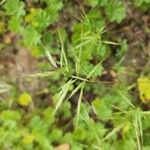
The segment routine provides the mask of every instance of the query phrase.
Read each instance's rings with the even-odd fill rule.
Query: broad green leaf
[[[76,128],[73,134],[73,138],[79,141],[84,141],[86,139],[87,135],[87,133],[85,129],[81,127],[77,127],[79,128]]]
[[[17,18],[13,16],[9,21],[9,22],[8,26],[11,31],[14,32],[18,33],[21,32],[22,26],[21,25],[22,19],[21,18]]]
[[[24,32],[23,33],[24,39],[23,40],[24,42],[27,47],[31,47],[32,45],[32,48],[35,44],[35,46],[41,42],[41,36],[35,28],[34,28],[30,25],[26,27]]]
[[[106,102],[102,99],[100,99],[96,98],[92,103],[94,107],[94,109],[96,113],[98,116],[99,117],[103,119],[105,119],[111,116],[112,115],[112,111],[110,106],[109,106],[107,102]]]
[[[97,5],[98,5],[99,1],[100,0],[86,0],[86,3],[91,6],[94,7]]]
[[[147,3],[145,4],[149,5],[150,8],[150,0],[134,0],[134,2],[135,6],[139,6],[138,7],[142,6],[142,4]]]
[[[43,136],[47,134],[48,130],[49,123],[48,122],[44,122],[44,121],[40,116],[36,115],[32,117],[28,125],[28,127],[34,135],[38,135],[36,134]]]
[[[32,55],[33,56],[37,58],[43,56],[44,54],[43,49],[41,47],[35,46],[36,47],[32,47],[31,46],[30,51]]]
[[[48,17],[50,17],[50,23],[52,23],[56,21],[57,21],[57,20],[59,17],[59,9],[60,11],[63,6],[63,2],[59,0],[44,0],[48,5],[47,9],[46,10],[47,15],[48,13]]]
[[[27,144],[32,144],[34,142],[35,138],[36,137],[32,134],[29,133],[25,135],[24,136],[22,140],[22,143],[26,145]]]
[[[99,4],[102,6],[106,6],[109,2],[109,0],[99,0]]]
[[[134,0],[134,4],[137,6],[141,6],[143,2],[143,0]]]
[[[107,58],[110,54],[110,49],[108,45],[104,44],[99,44],[98,49],[97,47],[97,52],[96,52],[100,57],[104,59],[105,58]]]
[[[46,11],[45,11],[41,9],[39,9],[31,8],[30,12],[25,18],[25,22],[30,23],[33,27],[42,29],[48,26],[50,21],[50,17],[47,15]]]
[[[25,10],[24,9],[25,5],[22,1],[18,0],[6,0],[5,5],[4,3],[4,7],[5,9],[7,14],[10,15],[16,15],[16,17],[17,17],[21,16],[25,14]]]
[[[49,140],[52,142],[56,142],[62,138],[63,132],[58,128],[54,128],[51,132],[51,134],[49,136]]]
[[[5,110],[1,112],[0,115],[0,119],[7,121],[12,120],[13,121],[17,121],[21,119],[21,115],[18,111],[10,110]]]
[[[126,14],[126,8],[124,4],[119,0],[111,0],[113,1],[109,2],[105,9],[106,14],[108,18],[111,22],[116,21],[118,23],[119,23],[125,18]]]

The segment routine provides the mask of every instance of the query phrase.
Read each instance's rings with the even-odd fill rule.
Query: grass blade
[[[60,40],[61,47],[61,51],[60,64],[62,68],[63,64],[63,59],[64,61],[64,63],[67,71],[69,71],[69,67],[67,57],[65,52],[64,45],[62,38],[62,36],[59,30],[58,31],[59,38]]]
[[[0,2],[0,6],[1,5],[7,0],[3,0]]]
[[[68,92],[69,88],[75,81],[76,80],[71,80],[73,79],[70,80],[64,85],[59,93],[56,98],[58,101],[55,108],[54,112],[54,116],[62,104],[64,99],[65,99],[66,96]]]
[[[102,61],[98,63],[90,72],[87,76],[87,79],[89,79],[95,72],[98,68],[99,66],[100,68],[100,66],[103,61]]]
[[[47,77],[57,74],[55,73],[59,73],[55,71],[50,71],[48,72],[36,73],[25,75],[20,75],[20,77],[29,77],[34,78],[38,77],[39,78]]]
[[[135,109],[135,107],[125,95],[119,91],[118,92],[122,97],[131,107]]]
[[[123,126],[123,124],[121,124],[121,125],[115,128],[109,133],[108,133],[104,139],[104,141],[110,138],[120,130]]]
[[[80,113],[81,103],[83,95],[83,91],[85,84],[85,82],[83,82],[80,92],[78,103],[77,108],[77,116],[76,125],[78,125],[78,122]]]
[[[68,96],[67,100],[71,98],[74,94],[78,92],[78,91],[81,87],[83,83],[80,83],[71,93],[69,97]]]
[[[12,87],[9,85],[5,83],[0,83],[0,94],[3,93],[8,92]]]
[[[45,52],[46,55],[51,64],[55,67],[58,68],[58,67],[55,61],[47,48],[44,46]]]

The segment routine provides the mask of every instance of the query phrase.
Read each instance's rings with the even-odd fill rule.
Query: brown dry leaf
[[[70,145],[66,143],[64,144],[62,144],[54,148],[54,150],[70,150]]]
[[[34,57],[32,57],[28,50],[24,48],[19,48],[18,52],[16,56],[16,61],[17,65],[16,67],[17,71],[21,73],[21,72],[24,73],[22,72],[27,73],[28,73],[36,68],[35,67],[36,62]]]

